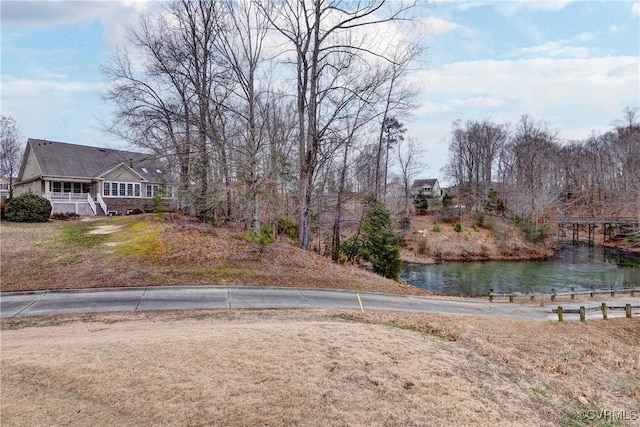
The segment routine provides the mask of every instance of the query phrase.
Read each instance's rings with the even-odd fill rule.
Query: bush
[[[46,222],[48,221],[52,211],[52,206],[49,200],[45,198],[32,193],[26,193],[12,199],[5,210],[5,219],[10,221],[21,222]]]
[[[398,221],[399,229],[405,232],[408,231],[411,225],[411,222],[409,217],[403,215]]]
[[[453,227],[454,231],[458,233],[460,233],[462,230],[462,225],[458,222],[456,222]]]
[[[361,258],[371,263],[374,272],[388,278],[398,280],[402,265],[399,245],[402,237],[392,226],[390,213],[383,203],[373,196],[369,196],[362,202],[365,213],[363,220],[360,225],[360,230],[357,235],[343,242],[341,248],[350,259]]]
[[[473,214],[473,217],[474,225],[478,227],[483,227],[484,225],[485,220],[485,216],[484,212],[480,211],[478,211]]]
[[[441,227],[439,223],[435,222],[434,223],[432,229],[433,232],[439,232],[441,231]]]
[[[504,201],[500,198],[495,190],[490,189],[487,196],[487,201],[485,205],[485,208],[488,212],[497,214],[502,215],[505,213],[506,209]]]
[[[275,242],[275,226],[271,223],[264,223],[260,228],[259,233],[256,235],[249,231],[245,234],[250,242],[260,244],[261,250],[265,248]]]
[[[282,216],[278,219],[277,226],[277,234],[280,235],[284,234],[294,241],[298,241],[298,228],[296,223],[294,219],[287,215],[288,216]]]
[[[538,243],[544,241],[552,235],[553,230],[549,224],[545,223],[539,227],[531,221],[527,220],[521,220],[519,225],[525,239],[533,243]]]
[[[456,222],[459,220],[460,216],[459,212],[455,209],[444,208],[440,216],[440,218],[443,223],[449,223],[451,224]]]
[[[413,203],[415,208],[418,215],[426,215],[428,210],[428,197],[425,195],[419,194],[414,197]]]
[[[426,239],[424,238],[418,239],[417,252],[420,255],[426,255],[429,251],[429,250]]]
[[[453,205],[453,197],[447,194],[445,194],[442,199],[442,204],[443,208],[447,209]]]

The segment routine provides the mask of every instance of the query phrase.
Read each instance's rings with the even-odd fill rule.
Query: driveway
[[[360,309],[356,291],[308,288],[199,286],[157,286],[151,287],[111,288],[17,292],[0,292],[0,317],[19,317],[62,314],[149,310],[249,308],[315,308]],[[364,310],[382,310],[506,317],[535,320],[558,319],[552,311],[559,303],[549,303],[545,306],[513,303],[489,302],[485,300],[472,300],[435,298],[364,292],[359,292]],[[632,304],[634,316],[640,311],[640,298],[635,297],[569,302],[562,302],[566,320],[578,319],[578,314],[574,313],[581,305],[588,308],[587,318],[601,318],[601,313],[596,309],[604,301],[609,306],[623,308],[609,310],[609,317],[624,316],[624,304]]]

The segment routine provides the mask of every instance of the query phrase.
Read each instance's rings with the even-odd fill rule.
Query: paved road
[[[164,286],[158,287],[113,288],[19,292],[0,292],[0,317],[18,317],[75,313],[152,310],[187,309],[257,308],[323,308],[360,309],[355,291],[303,288],[193,286]],[[499,316],[535,320],[558,319],[551,309],[558,307],[549,303],[544,307],[529,305],[453,299],[432,298],[365,292],[359,292],[365,310],[384,310],[490,316]],[[635,317],[640,311],[640,297],[629,297],[566,303],[562,303],[564,309],[576,309],[581,305],[594,308],[606,301],[609,306],[622,306],[632,304]],[[609,310],[609,317],[624,316],[624,310]],[[586,314],[591,318],[601,317],[599,312],[591,311]],[[565,314],[565,319],[570,320],[578,314]]]

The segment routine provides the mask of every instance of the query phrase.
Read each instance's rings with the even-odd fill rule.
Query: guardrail
[[[559,322],[564,322],[564,314],[574,313],[575,314],[579,314],[580,318],[580,321],[586,321],[586,312],[596,311],[600,311],[604,320],[608,320],[608,311],[619,310],[625,310],[625,318],[631,318],[633,309],[640,310],[640,305],[632,306],[631,304],[627,304],[623,307],[619,306],[607,306],[607,304],[603,302],[600,306],[587,308],[584,306],[580,306],[579,309],[564,309],[561,305],[556,309],[552,309],[552,313],[557,313]]]
[[[493,302],[495,297],[508,297],[510,302],[514,302],[515,297],[528,297],[530,301],[535,301],[536,297],[541,298],[549,297],[550,301],[555,301],[557,297],[563,297],[568,296],[571,300],[575,300],[576,296],[583,295],[589,295],[590,298],[594,298],[595,294],[609,294],[612,298],[617,294],[625,294],[629,293],[631,297],[636,297],[636,292],[640,291],[637,286],[634,285],[628,288],[614,289],[616,288],[602,289],[596,289],[592,286],[590,290],[584,291],[576,291],[572,287],[570,292],[556,292],[554,288],[552,288],[550,293],[520,293],[512,292],[504,293],[495,292],[491,288],[488,296],[490,302]]]

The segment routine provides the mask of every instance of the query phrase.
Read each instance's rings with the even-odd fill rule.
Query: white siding
[[[130,182],[140,182],[140,177],[134,174],[127,168],[123,166],[121,166],[109,172],[109,173],[103,176],[105,181]]]
[[[28,148],[29,153],[26,160],[25,166],[22,177],[21,176],[22,180],[27,180],[33,177],[42,175],[41,169],[36,160],[32,150]]]

